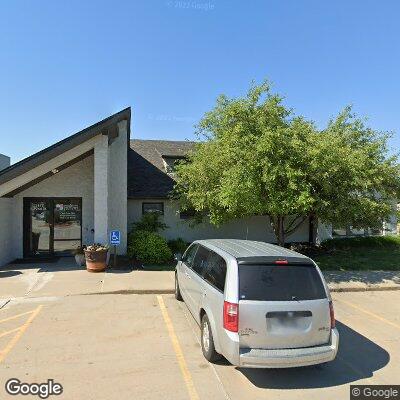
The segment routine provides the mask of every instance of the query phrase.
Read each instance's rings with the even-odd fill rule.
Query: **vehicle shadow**
[[[263,369],[237,368],[251,383],[260,388],[277,389],[300,389],[329,387],[346,384],[373,376],[374,372],[384,367],[389,363],[390,357],[389,353],[384,349],[375,343],[344,324],[336,321],[337,327],[340,333],[340,342],[338,355],[334,361],[326,364],[299,368],[277,369]]]

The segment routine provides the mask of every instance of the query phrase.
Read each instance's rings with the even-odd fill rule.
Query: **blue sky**
[[[400,1],[354,0],[350,1],[292,0],[234,1],[212,0],[180,1],[168,0],[118,1],[37,1],[3,0],[0,5],[0,152],[11,156],[15,162],[127,106],[132,106],[132,137],[160,139],[193,139],[193,126],[203,113],[212,107],[218,94],[223,93],[232,96],[244,94],[252,80],[261,81],[267,77],[273,84],[274,90],[285,96],[287,104],[297,112],[313,120],[321,127],[345,105],[353,103],[355,112],[369,118],[370,125],[377,129],[394,131],[393,148],[400,148],[400,78],[400,44]]]

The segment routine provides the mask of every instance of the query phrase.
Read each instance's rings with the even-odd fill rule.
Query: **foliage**
[[[86,246],[85,250],[94,252],[101,251],[108,251],[110,246],[101,244],[97,243],[94,243],[94,244]]]
[[[189,245],[189,243],[185,241],[181,238],[176,238],[178,239],[175,239],[168,241],[168,245],[171,250],[173,254],[178,254],[178,253],[182,255],[188,247]]]
[[[157,232],[161,230],[163,230],[167,228],[166,224],[160,221],[160,214],[155,212],[150,212],[143,214],[141,220],[138,222],[131,224],[133,225],[133,229],[131,230],[137,230],[151,232]]]
[[[86,246],[84,245],[82,246],[78,246],[73,252],[74,255],[84,255],[84,251],[86,248]]]
[[[389,249],[399,247],[400,249],[400,237],[396,235],[390,235],[386,236],[371,236],[363,237],[341,238],[330,239],[322,242],[322,247],[329,250],[336,249],[359,249],[376,248]]]
[[[155,232],[151,232],[144,230],[135,230],[129,234],[128,241],[128,249],[127,253],[129,257],[137,259],[144,263],[151,263],[160,264],[168,262],[172,259],[172,253],[165,239]]]
[[[279,95],[271,93],[268,83],[257,86],[252,86],[246,97],[234,99],[221,95],[213,109],[205,114],[197,127],[197,133],[203,141],[197,144],[194,151],[190,153],[187,160],[178,164],[176,168],[177,183],[174,195],[181,200],[181,209],[192,208],[199,213],[207,213],[212,223],[218,225],[233,219],[255,215],[269,216],[271,224],[279,244],[284,245],[286,238],[296,231],[307,218],[316,218],[326,223],[349,224],[355,227],[377,226],[392,213],[392,200],[400,194],[400,172],[396,155],[388,156],[387,141],[390,135],[372,130],[352,114],[351,108],[347,107],[321,131],[311,122],[302,117],[294,116],[292,111],[283,105],[282,99]]]

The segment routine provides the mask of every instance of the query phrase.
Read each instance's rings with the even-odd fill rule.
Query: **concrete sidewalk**
[[[73,258],[62,258],[56,262],[39,264],[12,264],[0,270],[0,307],[10,299],[20,298],[49,297],[61,297],[86,294],[142,294],[161,293],[165,294],[174,292],[174,271],[114,270],[110,269],[102,273],[89,273],[83,268],[77,267]],[[347,292],[373,290],[400,290],[400,271],[325,271],[324,274],[330,288],[333,292],[343,291]]]

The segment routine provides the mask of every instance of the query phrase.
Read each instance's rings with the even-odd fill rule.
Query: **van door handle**
[[[190,280],[191,278],[188,272],[185,272],[185,274]]]

